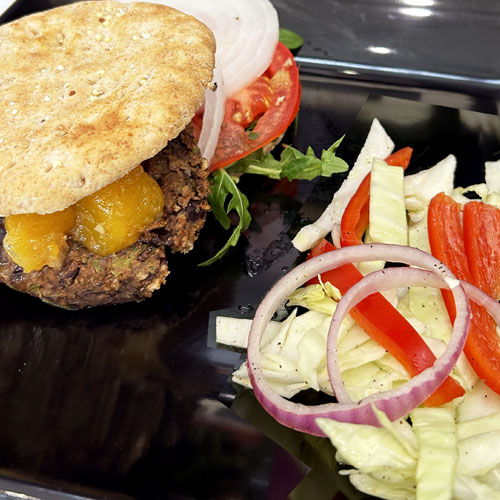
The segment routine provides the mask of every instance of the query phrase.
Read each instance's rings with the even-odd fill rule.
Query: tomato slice
[[[274,93],[271,79],[268,75],[263,75],[250,85],[235,94],[231,99],[234,103],[234,114],[230,117],[235,122],[246,128],[259,117],[267,111],[271,105]],[[225,116],[225,119],[229,118]]]
[[[271,63],[265,74],[258,79],[248,87],[227,99],[225,107],[225,112],[218,143],[211,165],[211,171],[228,165],[273,141],[283,134],[295,118],[299,108],[301,90],[298,69],[292,54],[282,43],[278,43],[276,50]],[[257,125],[250,132],[246,128],[257,119]]]
[[[444,262],[458,278],[463,279],[479,287],[486,293],[496,293],[500,286],[498,249],[500,245],[500,210],[477,202],[466,203],[463,213],[463,228],[461,218],[461,206],[450,197],[441,192],[431,200],[428,213],[428,226],[429,238],[432,254]],[[500,394],[500,340],[497,334],[495,321],[484,309],[471,301],[471,323],[464,351],[467,358],[477,374],[491,389]],[[451,320],[455,321],[456,311],[451,294],[447,289],[442,292]]]

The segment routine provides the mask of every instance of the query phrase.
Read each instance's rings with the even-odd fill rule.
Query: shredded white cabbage
[[[408,229],[405,202],[403,169],[399,167],[389,166],[383,161],[375,158],[372,165],[371,174],[369,210],[369,223],[368,230],[371,242],[382,243],[390,243],[402,245],[408,245]]]
[[[425,217],[427,208],[431,199],[438,193],[443,192],[448,195],[452,193],[454,182],[454,176],[456,168],[456,159],[454,155],[449,155],[431,168],[422,170],[416,174],[404,176],[404,186],[406,206],[410,219],[415,223]]]
[[[500,499],[500,396],[480,381],[463,353],[450,375],[466,389],[465,396],[439,408],[417,408],[410,415],[410,421],[390,422],[384,414],[376,410],[381,427],[345,423],[326,419],[317,419],[318,424],[337,449],[336,460],[353,467],[342,471],[360,491],[383,499],[449,500]],[[290,298],[289,305],[304,307],[310,311],[300,315],[292,314],[262,348],[264,374],[280,394],[288,397],[308,387],[331,394],[325,355],[329,323],[340,296],[339,291],[327,283],[300,288]],[[403,366],[374,341],[348,315],[342,324],[338,345],[339,366],[346,390],[353,400],[358,400],[376,392],[389,390],[405,382],[409,377]],[[474,191],[485,203],[500,203],[500,161],[486,163],[486,183],[452,190],[456,159],[450,155],[430,169],[404,178],[405,207],[409,216],[408,245],[430,252],[427,230],[427,207],[433,196],[443,191],[463,203],[469,200],[463,194]],[[437,358],[441,355],[451,334],[451,323],[439,290],[417,287],[392,293],[392,303],[420,334]],[[365,168],[374,146],[369,144],[361,159],[355,174],[345,182],[340,197],[335,196],[331,204],[317,223],[307,227],[294,242],[299,249],[307,249],[339,222],[345,206],[366,173]],[[371,219],[384,218],[382,227],[401,227],[406,224],[400,220],[398,210],[386,209],[387,189],[380,189],[379,203],[370,205],[370,233],[373,228]],[[234,374],[234,381],[250,386],[245,365]],[[375,135],[383,136],[381,125],[374,121]],[[376,241],[393,241],[383,236]]]
[[[404,191],[403,176],[404,172],[402,168],[387,165],[382,159],[374,158],[372,162],[370,187],[369,210],[369,225],[365,237],[365,243],[389,243],[407,245],[408,241],[408,231]],[[385,261],[360,262],[356,265],[363,275],[382,269],[385,265]]]
[[[500,413],[494,413],[486,417],[469,420],[466,425],[457,423],[457,409],[449,405],[441,408],[418,408],[411,413],[412,427],[404,420],[390,423],[383,413],[377,412],[383,428],[318,419],[317,423],[329,438],[337,450],[337,459],[355,468],[347,472],[353,485],[365,493],[386,499],[405,500],[409,498],[420,500],[448,499],[479,500],[500,498]]]
[[[292,242],[298,250],[305,251],[309,249],[319,240],[331,232],[334,244],[340,246],[340,236],[339,227],[343,213],[349,201],[358,188],[361,182],[370,170],[373,158],[386,158],[393,150],[394,144],[378,120],[374,119],[364,145],[354,165],[340,188],[336,191],[330,204],[316,222],[302,228]]]
[[[485,182],[488,188],[489,192],[493,192],[500,193],[500,160],[495,161],[489,161],[485,162]]]

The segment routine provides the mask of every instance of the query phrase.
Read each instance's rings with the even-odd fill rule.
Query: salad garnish
[[[224,229],[228,230],[231,226],[231,221],[228,214],[234,210],[238,216],[238,223],[234,228],[230,237],[224,246],[212,257],[198,266],[206,266],[211,264],[223,256],[231,247],[236,245],[242,231],[246,230],[249,226],[251,221],[251,216],[248,210],[249,203],[247,197],[241,192],[237,186],[238,178],[231,176],[227,170],[223,169],[214,171],[210,179],[211,187],[211,192],[208,198],[210,204],[214,215]],[[230,198],[228,204],[226,201],[228,197]]]
[[[356,176],[351,173],[318,223],[308,227],[296,241],[299,246],[312,246],[309,259],[286,276],[271,290],[258,309],[249,333],[248,363],[235,372],[234,380],[251,387],[266,410],[283,424],[312,434],[327,435],[337,449],[337,459],[348,466],[343,472],[359,490],[384,499],[467,499],[500,498],[500,438],[499,341],[497,331],[500,318],[500,306],[496,299],[500,293],[500,212],[496,190],[500,183],[500,162],[487,162],[486,184],[453,189],[453,175],[457,160],[451,155],[432,168],[402,178],[376,158],[377,144],[367,141],[364,162],[358,158]],[[409,215],[406,240],[410,246],[371,242],[393,237],[402,225],[392,216],[395,211],[372,199],[385,195],[404,200],[403,210]],[[307,407],[286,400],[306,387],[336,395],[338,403]],[[384,267],[363,277],[364,268],[356,262],[364,259],[394,262],[411,262],[412,267]],[[288,305],[307,308],[304,314],[295,310],[283,324],[268,323],[273,311],[288,299]],[[371,133],[376,130],[387,156],[392,148],[391,141],[379,123],[373,123]],[[411,368],[408,362],[426,351],[430,354],[427,367]],[[446,297],[451,293],[459,297],[461,288],[471,301],[472,315],[467,309],[467,300],[455,302]],[[372,165],[377,169],[377,186],[364,180]],[[335,245],[324,239],[315,245],[320,233],[332,231]],[[394,318],[408,325],[404,328],[397,327],[385,340]],[[407,338],[411,330],[423,352]],[[427,261],[429,272],[420,257],[433,259],[432,252],[440,261]],[[463,194],[475,193],[482,201],[472,201]],[[363,310],[363,303],[369,299],[377,305]],[[363,259],[356,254],[345,255],[347,251],[363,252]],[[307,285],[291,293],[300,284]]]
[[[248,228],[251,221],[251,215],[248,209],[248,199],[237,186],[241,174],[256,174],[279,180],[285,178],[289,181],[300,179],[311,180],[319,176],[329,177],[335,173],[346,171],[348,167],[347,163],[334,154],[342,141],[342,137],[326,150],[322,151],[321,157],[317,157],[311,147],[305,154],[290,146],[285,146],[278,160],[270,153],[265,154],[261,149],[237,161],[224,169],[215,170],[210,178],[211,186],[211,193],[208,199],[215,217],[226,231],[231,227],[231,220],[228,215],[231,211],[235,211],[238,217],[238,222],[226,244],[211,258],[199,265],[204,266],[211,264],[223,256],[231,246],[235,246],[242,232]],[[228,204],[226,203],[228,196],[232,196]]]
[[[305,43],[302,37],[296,33],[290,30],[283,28],[279,28],[279,41],[284,44],[287,48],[291,50],[295,50],[301,47]]]

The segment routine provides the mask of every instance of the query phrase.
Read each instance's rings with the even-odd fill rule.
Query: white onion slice
[[[208,1],[196,0],[153,0],[153,2],[173,7],[179,10],[191,15],[207,25],[215,35],[217,46],[217,56],[225,83],[225,90],[226,96],[230,96],[247,86],[265,72],[271,62],[279,37],[279,25],[277,12],[269,0],[212,0]]]
[[[225,101],[225,92],[223,79],[218,60],[216,55],[216,62],[213,77],[213,82],[217,85],[215,90],[206,89],[205,94],[205,101],[202,127],[200,136],[198,141],[198,145],[202,156],[210,162],[215,152],[219,136],[224,115]]]
[[[315,435],[325,436],[316,423],[316,418],[320,417],[356,423],[379,425],[372,405],[383,411],[393,420],[404,417],[414,408],[420,404],[438,388],[450,373],[464,346],[470,321],[470,306],[463,287],[447,267],[431,255],[417,249],[395,245],[372,244],[346,247],[319,256],[300,265],[285,276],[269,291],[257,310],[250,333],[247,352],[249,376],[257,398],[263,407],[279,422],[297,430]],[[294,290],[316,275],[345,264],[373,260],[382,260],[405,263],[429,270],[441,280],[449,281],[453,280],[457,284],[451,288],[455,302],[457,314],[448,346],[432,367],[428,368],[397,389],[370,396],[357,403],[333,403],[309,407],[286,400],[276,393],[265,380],[260,364],[260,339],[275,310],[280,307]],[[365,278],[352,287],[342,298],[332,319],[332,329],[338,329],[343,318],[351,308],[368,295],[380,290],[381,279],[369,281]],[[406,285],[406,277],[400,277],[397,286]],[[384,277],[384,270],[378,275]]]

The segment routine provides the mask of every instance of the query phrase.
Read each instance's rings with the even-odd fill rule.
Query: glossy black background
[[[298,226],[318,215],[342,178],[321,180],[313,187],[313,183],[280,183],[254,178],[243,179],[240,188],[249,195],[254,222],[243,240],[224,260],[207,269],[195,266],[222,244],[225,236],[212,221],[207,224],[193,254],[172,258],[172,275],[163,289],[145,303],[74,312],[58,310],[3,287],[0,291],[0,466],[3,477],[0,490],[9,499],[9,491],[21,491],[39,498],[74,498],[78,497],[166,499],[284,499],[307,471],[285,451],[298,455],[311,469],[310,475],[295,491],[291,498],[364,498],[334,471],[333,451],[325,440],[300,436],[275,424],[254,402],[250,393],[235,394],[227,379],[240,354],[206,346],[210,313],[223,308],[248,313],[268,289],[299,257],[289,241]],[[319,152],[348,130],[340,155],[351,161],[356,156],[373,115],[381,119],[398,146],[410,145],[416,150],[412,168],[428,167],[450,152],[458,155],[460,184],[481,181],[483,160],[500,158],[500,123],[497,114],[497,92],[460,91],[427,81],[404,86],[399,80],[373,82],[368,74],[346,79],[306,65],[302,67],[303,99],[296,131],[285,139],[302,150],[311,145]],[[276,2],[286,20],[294,3]],[[17,13],[47,5],[40,2],[25,2]],[[487,115],[459,111],[453,107],[491,113]],[[413,102],[378,97],[382,95],[400,97]],[[425,103],[445,105],[452,108],[438,108]],[[363,106],[369,94],[374,96]]]

